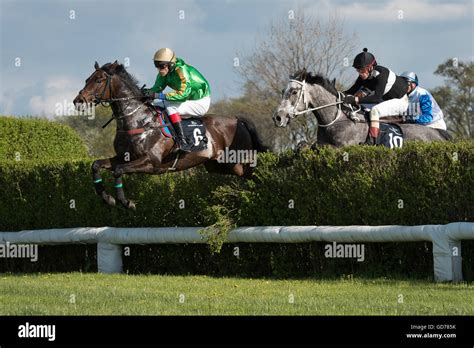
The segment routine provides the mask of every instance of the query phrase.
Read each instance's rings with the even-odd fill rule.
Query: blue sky
[[[348,33],[356,32],[359,38],[360,48],[367,47],[376,55],[378,62],[399,73],[405,70],[415,70],[425,87],[431,88],[441,84],[443,80],[432,73],[439,63],[454,57],[463,60],[473,60],[473,1],[394,0],[378,1],[339,1],[317,0],[306,1],[259,0],[201,0],[154,0],[81,0],[15,0],[0,0],[1,73],[0,78],[0,114],[19,115],[53,115],[56,104],[71,101],[84,84],[84,80],[92,73],[95,59],[101,64],[117,59],[121,62],[129,61],[128,70],[138,78],[141,84],[152,85],[156,76],[156,71],[152,63],[153,53],[160,47],[172,47],[178,55],[199,69],[210,81],[214,100],[237,96],[241,93],[241,83],[232,62],[236,56],[241,59],[254,47],[256,35],[264,30],[271,20],[287,16],[288,12],[302,6],[307,14],[324,18],[334,11],[345,17],[345,27]],[[403,19],[398,19],[399,10],[403,10]],[[21,65],[16,66],[19,57]]]

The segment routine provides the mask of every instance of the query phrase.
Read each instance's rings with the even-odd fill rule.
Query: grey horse
[[[273,116],[273,121],[277,127],[286,127],[291,120],[299,115],[313,112],[318,122],[317,145],[329,145],[337,147],[365,143],[368,133],[369,125],[364,119],[363,114],[356,119],[347,105],[342,105],[342,94],[335,89],[335,80],[330,80],[320,75],[313,75],[304,69],[292,75],[286,88],[283,92],[281,102]],[[400,123],[406,141],[414,140],[423,141],[444,141],[452,139],[447,131],[414,124]]]

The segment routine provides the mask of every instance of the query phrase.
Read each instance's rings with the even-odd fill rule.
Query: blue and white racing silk
[[[444,116],[442,111],[430,92],[423,88],[418,86],[408,95],[409,101],[409,107],[407,111],[407,115],[411,121],[417,124],[425,125],[429,125],[436,122],[443,120]]]

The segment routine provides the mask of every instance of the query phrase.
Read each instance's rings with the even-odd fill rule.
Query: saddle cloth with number
[[[206,136],[206,129],[203,123],[201,118],[186,118],[188,119],[183,118],[182,123],[184,134],[188,142],[192,143],[191,152],[197,151],[201,151],[207,148],[208,140]]]
[[[200,151],[207,149],[208,140],[206,136],[206,129],[204,124],[201,118],[195,117],[189,118],[182,118],[182,124],[184,135],[189,143],[190,142],[192,145],[190,149],[192,153]],[[165,112],[159,110],[157,115],[160,125],[163,126],[162,131],[163,135],[169,137],[175,138],[176,134],[174,128],[171,126],[167,127],[170,123],[167,116]]]
[[[376,141],[376,145],[381,145],[385,146],[389,148],[399,148],[403,147],[404,137],[403,131],[401,129],[398,125],[389,123],[380,123],[380,132],[379,136]]]

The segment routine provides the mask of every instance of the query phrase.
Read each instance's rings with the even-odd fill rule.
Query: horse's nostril
[[[276,116],[275,118],[277,122],[281,122],[281,117],[280,116]]]

